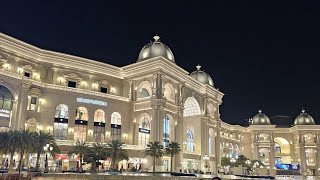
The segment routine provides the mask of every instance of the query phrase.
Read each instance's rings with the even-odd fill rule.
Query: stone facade
[[[262,155],[266,165],[274,170],[276,159],[289,164],[296,163],[301,165],[301,173],[306,174],[308,169],[318,169],[320,165],[319,160],[315,155],[311,157],[310,153],[319,153],[319,125],[297,125],[290,128],[277,128],[273,125],[251,125],[247,127],[227,124],[221,120],[219,110],[224,94],[214,87],[212,80],[209,75],[203,75],[199,65],[192,77],[183,69],[175,63],[171,51],[166,54],[171,59],[161,56],[150,57],[143,55],[138,62],[121,67],[117,67],[92,60],[37,48],[6,35],[0,33],[0,87],[11,92],[10,107],[1,107],[0,120],[1,130],[18,129],[40,130],[49,131],[55,136],[63,154],[66,154],[77,140],[82,140],[90,143],[99,142],[105,143],[116,138],[121,138],[129,152],[131,162],[121,162],[126,166],[130,164],[141,164],[144,168],[152,166],[151,159],[142,155],[148,141],[159,141],[166,146],[168,141],[175,141],[181,144],[182,152],[173,159],[175,170],[199,169],[216,173],[221,168],[220,163],[221,157],[237,158],[242,154],[251,159],[260,159]],[[157,170],[165,170],[169,169],[171,158],[166,156],[157,162]],[[63,159],[63,168],[67,169],[71,168],[71,159]],[[193,77],[210,77],[206,82]],[[276,151],[276,146],[282,148],[284,152]],[[155,37],[155,43],[162,44]],[[160,48],[169,48],[163,44]],[[52,167],[56,159],[52,159]]]

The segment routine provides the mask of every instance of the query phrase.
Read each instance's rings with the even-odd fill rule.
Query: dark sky
[[[288,2],[284,1],[254,1],[250,3],[243,1],[209,1],[205,3],[198,1],[191,3],[184,1],[122,1],[118,0],[113,3],[106,1],[92,1],[85,3],[78,1],[51,1],[51,3],[21,1],[17,3],[10,1],[1,2],[0,19],[0,31],[4,33],[41,48],[72,54],[97,60],[118,66],[122,66],[135,62],[142,47],[149,42],[154,34],[159,34],[162,41],[170,47],[174,53],[177,64],[191,73],[198,63],[211,75],[215,84],[225,95],[221,109],[222,119],[227,122],[235,124],[255,115],[260,107],[270,117],[276,115],[286,115],[294,117],[299,114],[302,106],[316,119],[320,121],[320,78],[319,74],[320,62],[320,23],[319,2],[313,1]]]

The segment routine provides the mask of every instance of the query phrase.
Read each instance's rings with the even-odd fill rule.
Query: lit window
[[[190,116],[201,115],[200,107],[196,99],[192,97],[188,97],[185,102],[184,105],[183,117],[184,116]]]
[[[94,122],[94,137],[96,142],[104,142],[105,140],[105,112],[103,110],[99,109],[95,111]]]
[[[4,86],[0,85],[0,109],[2,109],[10,111],[12,110],[13,100],[13,96],[10,90]]]
[[[116,112],[113,112],[111,115],[111,136],[113,140],[116,140],[121,139],[121,117],[120,113]]]
[[[138,144],[141,145],[147,145],[149,143],[150,139],[150,124],[148,119],[145,116],[140,120],[139,125],[139,140]]]
[[[62,104],[61,104],[56,107],[56,108],[54,124],[54,135],[55,139],[64,140],[68,139],[67,138],[68,120],[68,108],[66,105]]]
[[[163,143],[164,149],[166,146],[167,148],[170,142],[170,120],[168,116],[169,115],[166,115],[163,121]]]
[[[86,108],[84,107],[78,107],[76,110],[75,128],[74,129],[74,140],[79,141],[86,141],[87,133],[88,114],[88,112]]]
[[[187,133],[187,139],[186,150],[192,152],[196,151],[195,150],[194,143],[194,139],[193,134],[191,130],[188,130]]]

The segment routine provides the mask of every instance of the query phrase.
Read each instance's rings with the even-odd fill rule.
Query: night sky
[[[184,1],[119,1],[112,3],[108,1],[90,1],[90,3],[78,3],[81,1],[54,1],[50,3],[22,1],[15,3],[11,1],[1,2],[0,19],[0,32],[4,33],[41,48],[85,57],[118,66],[123,66],[135,62],[141,48],[151,40],[153,35],[158,34],[163,42],[170,47],[173,52],[178,65],[190,72],[194,70],[198,62],[206,72],[210,74],[214,81],[215,87],[220,89],[225,95],[221,109],[222,120],[232,124],[243,124],[249,118],[254,116],[260,108],[270,117],[277,115],[285,115],[294,117],[300,113],[302,107],[315,118],[318,124],[320,120],[320,78],[319,74],[320,62],[320,3],[316,1],[303,1],[299,2],[287,1],[254,1],[250,3],[243,1],[214,1],[191,3]]]

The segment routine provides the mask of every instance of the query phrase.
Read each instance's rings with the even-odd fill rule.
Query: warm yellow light
[[[19,74],[23,73],[24,70],[22,69],[24,68],[18,67],[17,70]]]

